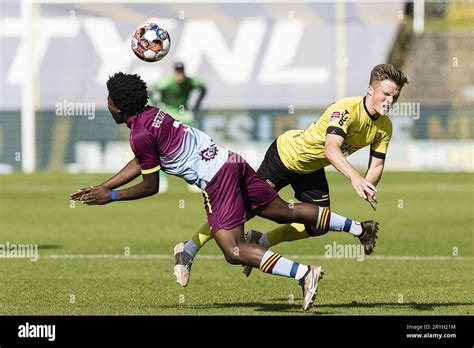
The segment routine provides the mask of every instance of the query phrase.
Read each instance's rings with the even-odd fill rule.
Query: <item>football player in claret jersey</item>
[[[401,90],[408,80],[400,70],[389,64],[381,64],[374,67],[371,73],[366,96],[344,98],[330,105],[316,122],[312,124],[305,130],[290,130],[279,136],[267,150],[264,159],[256,173],[277,191],[289,185],[293,188],[297,200],[327,208],[330,207],[329,189],[324,169],[327,165],[332,165],[348,179],[359,196],[368,201],[375,211],[377,186],[382,174],[388,145],[392,135],[392,124],[387,114],[400,95]],[[246,233],[246,240],[269,248],[285,241],[289,241],[321,235],[313,226],[295,223],[281,226],[266,233],[251,230]],[[184,286],[188,283],[192,262],[199,249],[213,237],[204,224],[190,240],[178,244],[175,248],[175,275],[178,283]],[[347,232],[359,238],[366,254],[371,254],[376,243],[378,224],[375,220],[361,224],[345,220],[342,228],[333,228],[329,230]],[[370,154],[368,162],[368,170],[363,178],[345,157],[366,146],[370,146]],[[250,276],[251,268],[245,267],[244,273]],[[330,224],[338,222],[331,217]]]
[[[295,222],[314,227],[315,233],[325,233],[329,228],[342,229],[350,220],[338,215],[325,208],[320,208],[315,204],[302,203],[291,205],[281,199],[273,188],[256,174],[243,158],[237,154],[217,146],[208,135],[194,128],[186,126],[158,108],[147,105],[147,92],[145,82],[137,75],[118,73],[108,79],[108,108],[117,124],[126,124],[130,129],[130,144],[135,156],[120,172],[100,185],[78,190],[70,195],[72,199],[79,200],[88,205],[106,204],[115,201],[138,199],[156,194],[159,190],[159,170],[180,177],[203,190],[204,203],[208,219],[208,227],[229,263],[259,268],[264,272],[298,280],[303,290],[303,309],[307,310],[313,302],[323,271],[321,266],[305,265],[292,261],[256,243],[246,243],[244,239],[244,224],[251,215],[257,215],[279,223],[290,223]],[[141,174],[143,181],[133,186],[119,190],[115,189],[133,180]]]

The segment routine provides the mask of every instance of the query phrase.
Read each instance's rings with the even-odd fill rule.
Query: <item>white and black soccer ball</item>
[[[147,62],[155,62],[164,58],[169,51],[171,42],[170,37],[167,31],[159,26],[155,23],[146,23],[135,30],[135,31],[132,37],[131,44],[132,49],[135,55],[140,59]]]

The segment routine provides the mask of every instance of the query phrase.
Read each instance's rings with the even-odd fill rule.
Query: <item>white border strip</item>
[[[362,0],[135,0],[137,1],[129,0],[22,0],[25,2],[30,2],[44,4],[121,4],[153,4],[157,5],[166,4],[190,4],[194,5],[205,4],[241,4],[264,3],[271,4],[275,3],[284,4],[304,3],[325,4],[331,4],[339,2],[342,3],[360,3]],[[363,3],[384,3],[388,2],[393,3],[404,3],[406,0],[364,0]],[[438,2],[443,3],[449,0],[430,0],[433,2]],[[466,2],[470,0],[460,0]]]

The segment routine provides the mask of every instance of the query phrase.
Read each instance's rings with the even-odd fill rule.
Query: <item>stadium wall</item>
[[[125,126],[117,127],[106,110],[95,111],[91,114],[86,113],[79,115],[50,110],[37,113],[36,142],[38,170],[66,170],[74,172],[106,172],[118,170],[132,155],[128,142],[128,130]],[[417,111],[392,116],[393,134],[387,165],[387,170],[435,170],[474,171],[474,110],[467,108],[453,108],[449,106],[421,107]],[[255,166],[259,164],[267,147],[277,136],[290,129],[304,129],[317,119],[324,109],[302,109],[273,109],[243,110],[210,110],[200,115],[196,123],[197,127],[210,134],[217,143],[240,152]],[[19,112],[1,112],[0,143],[0,170],[7,172],[21,169],[21,120]],[[366,167],[368,148],[351,156],[350,160],[355,166]]]

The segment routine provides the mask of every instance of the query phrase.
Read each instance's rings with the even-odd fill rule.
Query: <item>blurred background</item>
[[[392,63],[404,71],[410,82],[402,92],[399,104],[391,116],[394,128],[387,164],[387,170],[474,171],[474,4],[470,1],[403,1],[272,3],[234,3],[216,2],[199,4],[167,2],[59,1],[2,1],[0,14],[1,70],[0,107],[0,172],[65,171],[75,173],[96,173],[118,171],[131,157],[127,127],[116,127],[106,107],[106,79],[117,71],[140,74],[150,86],[166,75],[172,74],[175,61],[183,61],[187,75],[200,79],[207,89],[200,112],[195,113],[194,125],[211,135],[215,141],[242,153],[253,166],[257,166],[269,144],[280,134],[289,129],[303,129],[316,120],[327,106],[337,99],[349,96],[365,95],[371,69],[378,63]],[[136,58],[130,49],[130,39],[135,29],[146,21],[154,21],[171,33],[171,51],[161,62],[147,63]],[[355,166],[366,167],[367,151],[362,150],[349,158]]]

